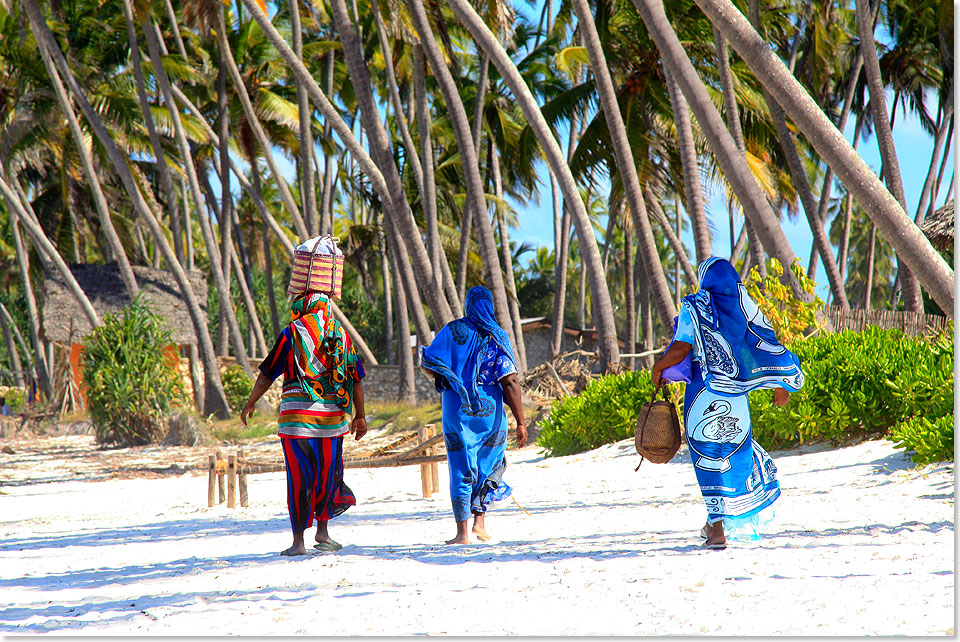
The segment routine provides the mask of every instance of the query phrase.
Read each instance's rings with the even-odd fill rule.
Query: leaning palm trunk
[[[10,215],[24,225],[27,232],[41,256],[45,258],[48,264],[52,266],[64,281],[65,285],[75,299],[92,327],[96,329],[101,323],[99,317],[92,304],[72,274],[69,268],[57,249],[47,237],[40,224],[31,210],[29,204],[15,179],[11,179],[14,184],[11,188],[0,174],[0,194],[7,202]]]
[[[391,272],[392,268],[387,248],[387,243],[383,226],[382,213],[377,227],[378,239],[378,250],[381,263],[381,273],[383,290],[385,329],[384,335],[386,352],[386,364],[392,364],[396,362],[394,351],[394,316]]]
[[[60,105],[65,115],[79,155],[84,173],[90,187],[100,224],[110,252],[117,262],[121,277],[131,298],[135,298],[140,291],[125,251],[113,224],[106,199],[101,187],[100,181],[94,165],[91,149],[88,148],[70,99],[51,57],[44,48],[40,48],[41,56]]]
[[[186,260],[181,235],[178,207],[175,190],[161,142],[151,111],[151,107],[147,94],[131,0],[124,0],[123,7],[131,59],[135,78],[137,95],[155,159],[155,164],[168,215],[176,255],[181,264]],[[155,68],[159,64],[159,60],[151,60]]]
[[[650,285],[657,310],[665,324],[671,323],[676,311],[656,248],[656,244],[647,213],[632,150],[629,143],[616,92],[587,0],[573,0],[573,5],[578,15],[579,27],[591,62],[591,66],[615,154],[617,166],[630,210],[635,213],[636,231],[646,270],[651,280]],[[699,193],[699,177],[687,184],[689,198],[688,203],[694,205],[694,183]],[[698,248],[702,242],[706,242],[706,256],[709,256],[709,241],[698,238]]]
[[[623,217],[622,224],[624,235],[624,258],[625,262],[624,277],[624,298],[626,309],[626,344],[625,348],[627,353],[634,353],[636,342],[636,333],[634,272],[633,231],[633,225],[628,217]],[[628,369],[633,370],[635,366],[634,358],[630,357],[627,363]],[[679,291],[679,280],[677,286]],[[679,275],[679,268],[676,273]]]
[[[473,144],[474,139],[466,112],[455,83],[438,44],[433,34],[421,0],[408,0],[407,4],[425,54],[445,101],[450,121],[460,153],[460,161],[466,183],[466,199],[465,210],[471,209],[479,246],[484,265],[486,281],[493,298],[495,313],[498,322],[509,334],[513,345],[519,347],[522,343],[521,330],[512,323],[506,286],[500,270],[492,226],[488,217],[483,185],[479,169],[478,153]]]
[[[432,142],[430,133],[431,123],[430,110],[427,102],[425,82],[425,60],[420,45],[414,45],[414,100],[416,111],[416,116],[421,146],[423,185],[421,190],[423,209],[428,231],[429,249],[436,277],[442,280],[442,285],[455,316],[463,316],[463,306],[451,274],[448,262],[440,240],[438,222],[434,160]]]
[[[210,269],[220,300],[221,309],[226,312],[226,320],[237,362],[249,375],[253,376],[253,370],[249,362],[246,349],[233,306],[228,282],[222,268],[223,257],[218,256],[219,252],[206,212],[192,153],[185,132],[166,74],[159,63],[160,59],[159,44],[151,27],[152,21],[148,18],[148,25],[144,30],[151,59],[155,61],[155,78],[166,103],[173,128],[173,132],[183,160],[183,166],[186,172],[195,210],[198,217],[210,258]],[[221,221],[221,227],[230,225],[229,220]]]
[[[343,0],[333,0],[332,13],[359,105],[364,129],[368,135],[371,153],[389,187],[389,201],[393,206],[390,217],[397,224],[398,230],[413,251],[411,264],[417,276],[417,281],[433,313],[435,325],[438,329],[453,319],[449,304],[441,289],[437,288],[429,256],[423,243],[405,195],[386,132],[380,119],[372,91],[369,76],[358,36],[347,14],[346,6]],[[407,292],[411,294],[416,291],[412,285],[408,284]]]
[[[895,197],[883,185],[807,93],[733,5],[724,0],[696,0],[697,4],[722,31],[765,88],[769,90],[818,153],[824,159],[877,225],[880,233],[894,247],[900,260],[920,277],[924,286],[944,312],[953,316],[953,272],[918,229]]]
[[[654,192],[649,180],[643,187],[644,193],[649,210],[657,220],[677,258],[687,283],[693,288],[697,286],[697,273],[686,254],[679,233],[673,227],[661,208],[659,198]],[[634,224],[636,224],[636,215],[634,215]]]
[[[299,129],[299,153],[298,158],[301,201],[308,236],[312,236],[318,228],[315,184],[314,186],[313,141],[311,130],[312,115],[309,105],[309,99],[301,83],[295,80],[298,111]],[[299,0],[288,0],[294,51],[302,60],[302,32],[299,5]]]
[[[721,168],[734,190],[748,219],[752,222],[757,234],[770,255],[778,258],[783,265],[791,266],[796,258],[779,222],[751,173],[744,156],[737,147],[667,19],[660,0],[645,2],[634,0],[635,5],[671,72],[680,86]],[[806,301],[810,298],[791,271],[786,269],[782,277],[785,284],[790,286],[797,298]]]
[[[402,278],[396,278],[396,298],[398,342],[398,357],[401,373],[399,396],[399,401],[412,405],[416,403],[415,373],[413,355],[409,344],[410,334],[406,292]],[[389,250],[392,255],[394,266],[398,263],[397,259],[399,252],[391,243]]]
[[[663,65],[664,74],[676,126],[677,138],[684,181],[685,208],[692,222],[694,239],[696,260],[698,264],[711,256],[711,241],[704,208],[700,177],[700,170],[694,141],[692,125],[688,107],[678,86],[667,65]]]
[[[825,230],[818,215],[817,206],[805,171],[790,132],[786,124],[783,112],[767,90],[763,88],[763,95],[774,123],[778,139],[790,173],[792,182],[799,195],[807,220],[813,236],[816,249],[823,259],[834,303],[845,310],[849,310],[849,303],[846,296],[844,285]],[[750,0],[751,19],[755,28],[759,28],[759,13],[757,0]]]
[[[943,145],[947,138],[947,121],[952,118],[953,110],[953,97],[951,93],[948,98],[948,104],[941,109],[940,122],[937,128],[931,160],[923,187],[918,207],[914,219],[918,224],[922,221],[927,209],[927,204],[930,199],[936,175],[937,163],[940,157]]]
[[[526,352],[515,282],[512,256],[508,231],[501,205],[504,198],[498,150],[495,143],[491,137],[490,142],[490,168],[493,174],[493,178],[496,200],[494,216],[497,220],[501,243],[501,252],[503,260],[504,276],[508,298],[509,314],[513,325],[515,342],[513,346],[517,362],[518,373],[522,375],[527,368]]]
[[[594,322],[597,328],[601,370],[607,371],[619,369],[619,351],[611,299],[601,265],[599,249],[584,205],[569,167],[565,162],[560,148],[535,99],[505,50],[467,0],[447,0],[463,25],[469,30],[478,46],[487,53],[509,87],[546,156],[548,163],[556,174],[566,202],[571,208],[580,243],[580,249],[591,284]]]
[[[230,75],[236,95],[239,99],[249,126],[260,148],[286,208],[290,215],[298,234],[304,239],[310,236],[305,223],[289,189],[276,163],[272,150],[272,145],[263,129],[258,116],[254,108],[226,36],[226,29],[223,9],[220,5],[217,12],[217,33],[221,57],[221,63],[225,65]]]
[[[403,189],[391,155],[387,164],[387,177],[359,142],[302,62],[298,59],[255,0],[241,0],[265,35],[307,90],[313,103],[330,124],[354,159],[359,165],[390,214],[386,216],[389,242],[398,244],[397,254],[400,258],[400,272],[409,291],[416,292],[418,282],[440,328],[452,317],[448,305],[441,292],[430,286],[433,282],[429,258],[423,244],[408,204],[403,194]],[[375,111],[370,116],[379,134],[386,137]],[[362,52],[359,52],[360,62],[354,61],[353,69],[359,67],[364,77],[369,79],[362,61]],[[409,238],[414,248],[412,253],[400,251],[399,247],[405,247],[404,238]],[[368,84],[359,83],[359,88],[366,87],[367,100],[371,100]],[[410,261],[411,255],[414,259],[413,267],[417,273],[414,279]],[[425,316],[419,306],[414,315]],[[380,149],[377,156],[383,155]]]
[[[483,129],[483,113],[489,77],[489,59],[485,52],[481,52],[481,56],[479,68],[479,78],[472,127],[474,147],[477,153],[478,163],[481,150],[481,141]],[[461,237],[457,267],[456,284],[458,297],[462,300],[465,295],[466,287],[467,266],[469,254],[469,244],[472,226],[472,217],[469,209],[464,209],[461,225]]]
[[[10,219],[10,228],[14,243],[14,249],[24,297],[26,304],[32,343],[34,348],[34,363],[40,389],[44,396],[50,401],[52,394],[52,390],[44,343],[39,335],[40,325],[37,305],[29,273],[30,267],[28,254],[19,230],[18,217],[15,213]],[[16,209],[11,205],[11,211]]]
[[[266,224],[283,246],[288,256],[292,256],[294,252],[294,246],[287,237],[285,230],[279,224],[266,207],[263,198],[259,180],[259,171],[255,167],[255,163],[251,161],[251,173],[256,180],[252,183],[247,180],[242,170],[228,155],[230,170],[237,179],[241,187],[254,204]],[[197,107],[175,86],[170,87],[177,101],[192,112],[198,119],[206,134],[215,147],[220,147],[220,138],[205,120]],[[215,164],[213,168],[219,179],[221,169]]]
[[[733,77],[729,65],[729,51],[726,40],[720,30],[714,27],[713,31],[718,67],[724,98],[724,108],[728,130],[741,154],[746,155],[746,148],[740,120]],[[735,244],[733,240],[733,209],[731,205],[729,212],[732,249],[731,254],[731,260],[735,262],[748,238],[750,242],[748,255],[753,263],[757,266],[762,278],[766,280],[766,268],[759,239],[749,219],[745,217],[744,226]],[[746,275],[750,261],[746,261],[744,265]]]
[[[145,200],[127,164],[127,159],[116,146],[95,110],[86,98],[81,88],[70,70],[56,41],[51,33],[35,0],[23,0],[23,5],[39,47],[44,48],[51,54],[58,69],[75,97],[81,110],[107,154],[131,201],[136,214],[150,229],[156,244],[178,284],[197,336],[208,385],[205,414],[222,414],[229,417],[229,407],[224,394],[214,350],[206,324],[206,319],[200,307],[188,278],[169,243],[159,222]]]

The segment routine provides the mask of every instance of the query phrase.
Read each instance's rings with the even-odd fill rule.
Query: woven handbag
[[[304,249],[307,242],[296,249],[293,257],[291,281],[288,287],[288,294],[297,295],[309,289],[324,292],[335,298],[340,298],[342,291],[344,256],[340,254],[320,254],[316,253],[320,244],[325,238],[330,240],[335,249],[339,238],[324,235],[316,238],[312,249]]]
[[[653,463],[665,463],[671,460],[679,450],[681,445],[681,427],[675,405],[666,399],[665,387],[661,387],[655,390],[651,401],[644,403],[640,413],[635,430],[635,447],[640,455]],[[656,401],[657,391],[663,391],[663,400]]]

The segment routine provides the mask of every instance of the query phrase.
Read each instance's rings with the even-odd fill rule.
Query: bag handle
[[[663,401],[667,401],[666,394],[666,384],[662,384],[655,388],[652,395],[650,404],[647,407],[640,430],[640,439],[642,444],[645,431],[645,426],[654,402],[656,402],[657,393],[662,391],[662,395]],[[634,472],[637,472],[642,464],[644,459],[643,455],[641,455],[641,460]]]

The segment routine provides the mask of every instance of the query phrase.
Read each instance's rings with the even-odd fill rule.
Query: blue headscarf
[[[515,363],[512,347],[508,335],[495,321],[492,294],[485,287],[477,286],[469,290],[465,299],[465,316],[449,323],[442,328],[430,345],[420,348],[421,366],[442,375],[469,408],[475,412],[481,408],[477,385],[480,364],[491,342],[499,346],[510,359]]]
[[[750,298],[735,269],[727,259],[712,257],[701,263],[698,269],[699,291],[683,298],[682,303],[692,315],[698,352],[703,358],[701,369],[706,387],[719,395],[736,396],[756,389],[782,387],[790,391],[797,391],[803,386],[804,376],[797,356],[780,344],[770,323]]]

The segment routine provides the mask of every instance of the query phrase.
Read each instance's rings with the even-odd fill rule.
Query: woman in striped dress
[[[241,415],[242,423],[254,412],[255,404],[277,378],[284,375],[278,431],[280,437],[287,470],[287,500],[294,543],[282,555],[305,555],[304,532],[316,517],[317,527],[314,549],[331,552],[342,548],[328,533],[328,520],[341,514],[357,501],[343,479],[342,449],[344,434],[354,434],[357,441],[368,432],[364,416],[363,366],[348,335],[329,310],[329,295],[316,291],[307,291],[296,297],[291,306],[291,322],[281,333],[267,358],[261,363],[259,376]],[[354,418],[349,423],[346,415],[352,410]]]

